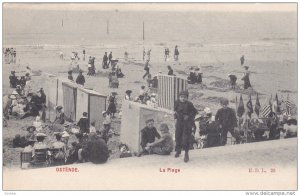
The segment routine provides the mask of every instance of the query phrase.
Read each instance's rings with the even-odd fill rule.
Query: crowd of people
[[[3,51],[5,63],[10,64],[15,64],[17,60],[17,53],[15,48],[3,48]]]
[[[31,153],[31,159],[30,163],[34,165],[37,159],[36,152],[45,151],[49,162],[54,165],[70,164],[83,162],[104,163],[109,159],[108,140],[114,135],[118,135],[113,129],[111,125],[117,111],[117,92],[112,92],[109,97],[107,110],[102,112],[104,121],[101,128],[96,127],[96,123],[89,120],[87,112],[83,112],[82,116],[78,122],[72,124],[72,129],[66,122],[62,106],[56,106],[56,118],[50,124],[46,124],[46,95],[42,88],[34,92],[31,85],[30,68],[27,66],[27,73],[19,79],[13,70],[9,78],[11,88],[15,89],[12,94],[7,97],[7,104],[4,108],[4,116],[8,119],[10,115],[17,116],[21,119],[31,116],[36,117],[31,126],[28,127],[26,136],[15,135],[12,146],[24,148],[23,153]],[[159,133],[156,129],[154,119],[149,119],[145,121],[146,126],[141,130],[141,151],[138,156],[153,154],[168,155],[175,149],[175,158],[179,157],[184,150],[184,163],[189,161],[189,150],[197,148],[206,148],[226,145],[228,132],[232,135],[235,143],[244,143],[246,138],[247,142],[252,142],[285,138],[297,137],[297,120],[288,115],[271,112],[266,120],[255,118],[248,120],[238,119],[235,110],[229,107],[229,101],[225,98],[220,99],[220,108],[214,116],[208,106],[202,111],[197,110],[190,100],[188,91],[181,91],[174,105],[175,133],[175,145],[167,123],[159,124]],[[146,52],[144,48],[143,55],[145,73],[142,78],[147,80],[148,88],[143,84],[139,90],[138,96],[132,98],[132,90],[126,90],[124,99],[157,108],[157,94],[151,91],[159,86],[157,76],[152,77],[150,70],[151,48]],[[121,69],[117,64],[118,60],[113,60],[112,52],[105,52],[102,61],[102,69],[108,69],[111,65],[111,70],[108,76],[110,88],[119,88],[119,78],[125,77]],[[191,68],[187,80],[189,84],[202,84],[203,74],[199,67]],[[249,66],[244,66],[245,58],[243,55],[240,60],[245,69],[245,73],[241,79],[244,83],[244,89],[251,88]],[[92,76],[96,75],[95,57],[89,56],[87,75]],[[121,158],[134,156],[126,144],[120,144]],[[78,85],[84,85],[86,81],[82,71],[77,62],[79,73],[75,81]],[[237,78],[234,74],[227,74],[230,80],[231,88],[235,90]],[[178,62],[179,56],[178,45],[174,48],[174,60]],[[57,139],[50,144],[45,142],[46,138],[52,135]],[[80,59],[77,52],[73,52],[72,63]],[[175,76],[174,71],[171,66],[167,66],[168,75]],[[165,47],[165,62],[169,57],[170,53],[169,49]],[[73,81],[73,70],[68,70],[68,79]],[[77,140],[70,143],[69,139],[73,133]],[[47,126],[50,131],[50,135],[44,131]],[[87,52],[83,49],[83,61]]]

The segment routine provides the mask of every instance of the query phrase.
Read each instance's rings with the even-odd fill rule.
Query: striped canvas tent
[[[175,102],[178,98],[180,92],[187,89],[187,80],[176,76],[172,76],[161,74],[159,74],[158,77],[158,105],[159,107],[171,110],[175,109],[174,108],[174,104]]]
[[[96,129],[100,129],[104,120],[101,112],[106,110],[106,101],[107,97],[95,91],[82,88],[84,87],[77,87],[76,109],[76,121],[78,121],[82,116],[83,112],[87,112],[90,122],[95,122]]]

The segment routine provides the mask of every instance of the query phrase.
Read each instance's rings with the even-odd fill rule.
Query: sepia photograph
[[[2,189],[6,191],[85,190],[165,190],[232,191],[283,191],[284,195],[294,195],[298,187],[298,141],[297,137],[298,103],[298,3],[237,3],[140,3],[99,3],[57,3],[16,3],[4,2],[2,6],[2,135]]]

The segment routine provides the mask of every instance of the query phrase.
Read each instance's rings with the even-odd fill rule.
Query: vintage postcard
[[[298,188],[297,170],[298,70],[297,3],[11,3],[2,3],[2,81],[3,119],[2,123],[3,159],[3,191],[32,190],[249,190],[279,190],[286,195],[293,195]]]

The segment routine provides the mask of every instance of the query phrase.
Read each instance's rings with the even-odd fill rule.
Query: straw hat
[[[40,132],[36,134],[36,137],[47,137],[47,135],[43,133],[40,133]]]

